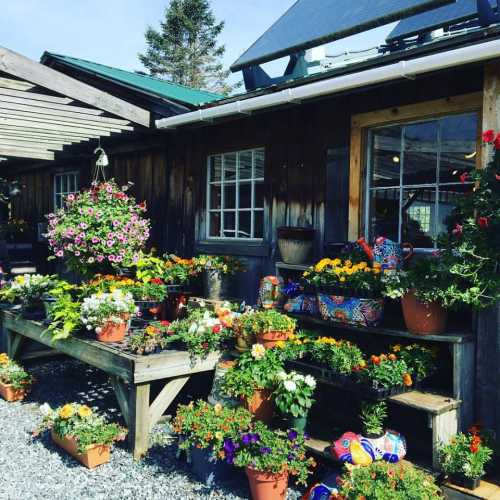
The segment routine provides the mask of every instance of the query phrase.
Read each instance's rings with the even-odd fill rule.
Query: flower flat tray
[[[324,366],[316,365],[301,361],[287,361],[286,364],[288,369],[294,370],[298,372],[309,374],[315,377],[318,381],[326,384],[358,395],[363,398],[377,401],[381,401],[393,396],[414,390],[413,387],[400,386],[389,388],[375,388],[361,382],[353,376],[340,374]]]

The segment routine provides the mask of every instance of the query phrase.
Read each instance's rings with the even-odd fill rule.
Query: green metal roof
[[[189,104],[196,106],[222,99],[223,95],[188,87],[150,76],[128,71],[89,61],[49,52],[45,52],[42,57],[42,63],[48,58],[56,60],[81,70],[95,74],[109,80],[129,86],[141,91],[151,93],[163,98]]]

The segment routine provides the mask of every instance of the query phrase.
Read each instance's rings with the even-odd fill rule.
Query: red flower
[[[212,328],[212,332],[215,334],[216,334],[220,333],[221,329],[221,326],[220,325],[216,325]]]
[[[483,142],[487,143],[491,143],[493,142],[495,138],[495,134],[494,130],[491,129],[484,132],[483,132],[482,136]]]
[[[162,280],[163,279],[158,278],[154,278],[150,280],[151,283],[159,285],[163,285],[164,284]]]
[[[487,217],[479,217],[477,221],[478,225],[483,229],[487,229],[489,226],[489,218]]]
[[[209,346],[210,345],[206,342],[202,344],[202,346],[204,350],[208,350]]]
[[[452,234],[455,236],[460,237],[463,233],[463,226],[457,223],[452,231]]]
[[[500,132],[495,138],[493,142],[495,149],[498,150],[500,149]]]
[[[161,326],[166,327],[170,326],[171,323],[169,321],[163,320],[160,322]]]
[[[146,202],[142,201],[144,202],[142,202],[138,204],[138,208],[144,211],[146,210]]]
[[[497,181],[500,181],[500,174],[495,174],[495,177]]]
[[[463,184],[470,178],[470,174],[467,172],[463,172],[459,177],[462,184]]]

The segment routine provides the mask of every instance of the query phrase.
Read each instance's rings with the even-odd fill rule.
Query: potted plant
[[[280,227],[277,229],[278,241],[278,247],[282,258],[285,263],[299,265],[310,262],[311,260],[315,234],[315,230],[311,228],[297,227]]]
[[[485,472],[485,465],[492,459],[493,451],[484,441],[483,437],[477,428],[473,428],[466,434],[460,433],[454,436],[448,444],[442,444],[439,450],[441,467],[444,473],[448,475],[452,483],[473,490],[479,486],[480,480]]]
[[[313,458],[306,458],[304,434],[292,429],[286,432],[269,429],[263,422],[255,422],[249,432],[243,432],[235,439],[228,440],[227,447],[230,453],[226,453],[226,460],[239,467],[245,467],[253,500],[284,500],[286,496],[289,476],[295,476],[298,483],[305,485],[311,467],[315,464]]]
[[[277,374],[277,386],[273,393],[273,397],[276,408],[286,420],[287,428],[292,428],[303,432],[306,426],[308,413],[314,401],[313,396],[316,385],[316,380],[310,375],[303,375],[293,371],[289,373],[282,371]]]
[[[233,328],[236,340],[236,349],[240,352],[245,352],[249,351],[256,340],[256,325],[254,318],[255,311],[249,310],[233,319]]]
[[[442,498],[440,489],[432,476],[408,463],[401,463],[393,464],[382,461],[378,461],[365,466],[354,466],[346,465],[344,473],[340,477],[338,481],[339,494],[338,499],[363,499],[370,500],[390,498],[395,499],[409,499],[438,500]]]
[[[266,350],[261,344],[254,344],[251,351],[240,356],[235,366],[229,369],[224,377],[221,387],[223,392],[229,396],[237,397],[243,399],[248,410],[258,419],[265,421],[269,421],[273,415],[273,403],[271,397],[272,391],[275,387],[276,383],[276,375],[283,370],[283,363],[276,350]]]
[[[133,197],[127,194],[130,185],[118,187],[114,180],[100,183],[93,182],[91,189],[75,194],[69,194],[65,200],[65,206],[54,213],[48,215],[48,229],[47,236],[49,247],[53,254],[49,259],[64,258],[69,269],[84,275],[90,275],[103,270],[118,269],[123,266],[130,266],[139,259],[140,251],[149,237],[149,220],[143,217],[147,205],[143,202],[138,204]]]
[[[383,455],[385,434],[384,422],[387,417],[387,405],[384,400],[379,402],[362,402],[361,407],[360,418],[362,423],[363,433],[363,438],[367,440],[371,445],[369,448],[373,454],[373,459],[376,460],[381,459]]]
[[[318,301],[318,305],[321,316],[324,320],[366,326],[376,326],[381,322],[383,315],[383,301],[382,295],[383,287],[381,264],[375,263],[371,266],[366,261],[354,262],[350,259],[341,260],[340,258],[333,259],[325,258],[303,273],[303,278],[310,284],[316,286]]]
[[[127,344],[127,348],[133,353],[139,355],[145,355],[157,353],[167,348],[169,340],[162,329],[152,324],[150,324],[144,328],[133,330],[133,333],[128,338],[126,342]],[[165,326],[169,326],[170,322],[162,322]]]
[[[5,400],[10,402],[23,400],[28,392],[33,381],[33,378],[18,364],[12,360],[4,353],[0,353],[0,394]]]
[[[236,366],[236,360],[224,359],[216,364],[211,390],[207,400],[211,405],[220,404],[225,407],[236,407],[240,403],[238,399],[229,397],[223,393],[222,386],[224,378],[228,371]]]
[[[53,410],[46,404],[41,407],[43,417],[41,425],[33,434],[37,435],[44,431],[49,430],[53,441],[86,467],[92,469],[102,464],[109,462],[111,445],[116,441],[124,440],[127,433],[125,429],[114,423],[107,423],[104,417],[97,415],[88,406],[75,403],[68,403],[63,406]]]
[[[277,341],[284,341],[288,339],[290,335],[294,333],[297,321],[273,309],[255,312],[249,316],[252,322],[252,331],[255,333],[257,342],[268,349],[275,347]]]
[[[423,381],[435,371],[436,367],[436,351],[418,344],[403,345],[397,344],[391,347],[392,352],[400,359],[406,363],[409,372],[416,384]]]
[[[243,407],[231,408],[224,407],[219,404],[211,405],[203,401],[198,401],[187,405],[179,405],[172,426],[174,430],[179,436],[179,449],[185,450],[191,458],[193,469],[198,478],[208,485],[212,484],[214,480],[220,480],[228,477],[233,473],[232,468],[226,459],[226,442],[232,437],[248,430],[252,419],[251,414]]]
[[[96,335],[98,340],[102,342],[120,342],[124,339],[130,317],[136,312],[136,308],[133,297],[130,293],[124,293],[119,288],[110,293],[104,293],[100,292],[84,299],[81,308],[81,321],[87,330],[95,330]]]
[[[211,300],[223,300],[229,296],[229,284],[228,277],[238,272],[246,271],[243,263],[240,259],[230,256],[206,255],[200,255],[194,259],[195,268],[202,274],[204,297]]]

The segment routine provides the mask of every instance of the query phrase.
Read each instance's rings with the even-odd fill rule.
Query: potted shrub
[[[169,340],[162,329],[150,323],[146,328],[133,330],[133,333],[127,338],[127,347],[132,353],[140,355],[145,355],[157,353],[167,348]],[[169,321],[164,323],[165,326],[170,325]]]
[[[324,320],[366,326],[377,326],[382,321],[383,313],[383,301],[382,295],[383,287],[381,264],[375,263],[371,266],[365,260],[355,264],[351,259],[342,260],[338,258],[334,259],[325,258],[304,272],[303,276],[308,283],[316,287],[318,300],[318,305],[321,316]]]
[[[382,461],[378,461],[365,466],[345,466],[345,470],[338,480],[339,494],[338,499],[363,499],[370,500],[390,498],[395,499],[409,499],[438,500],[442,498],[440,489],[432,476],[408,463],[401,463],[393,464]]]
[[[361,407],[360,418],[362,423],[363,433],[363,437],[370,442],[370,449],[375,456],[371,457],[375,460],[381,459],[383,455],[385,430],[384,426],[384,422],[387,417],[387,405],[384,400],[379,402],[362,402]]]
[[[217,404],[213,406],[203,401],[199,401],[186,405],[179,405],[172,425],[175,433],[179,434],[179,449],[185,450],[191,458],[193,469],[198,478],[210,486],[214,481],[227,478],[233,473],[232,468],[226,459],[226,442],[232,437],[248,430],[252,419],[251,414],[245,409],[241,407],[235,408],[227,408]]]
[[[315,234],[315,230],[311,228],[297,227],[280,227],[277,229],[278,241],[278,247],[282,258],[285,263],[299,265],[306,263],[311,262]]]
[[[273,350],[266,350],[261,344],[254,344],[251,352],[242,354],[239,358],[235,366],[228,370],[221,384],[222,391],[229,396],[237,397],[243,399],[248,410],[258,419],[265,421],[269,421],[273,415],[273,403],[271,398],[271,394],[276,384],[276,377],[279,372],[283,370],[283,364],[278,354]]]
[[[485,467],[492,458],[493,454],[493,450],[484,442],[484,438],[476,428],[472,428],[468,434],[460,433],[454,436],[448,444],[442,444],[439,451],[441,468],[449,477],[452,483],[473,490],[479,486],[480,480],[485,472]]]
[[[104,270],[118,269],[123,266],[129,266],[139,259],[140,252],[149,237],[149,220],[143,217],[147,207],[144,202],[138,204],[135,199],[127,194],[130,185],[119,188],[113,179],[102,183],[93,182],[91,188],[76,194],[69,194],[65,200],[65,206],[56,212],[48,215],[48,230],[47,235],[49,246],[54,255],[48,258],[64,258],[69,269],[84,275],[91,275]]]
[[[229,297],[229,282],[228,277],[238,272],[246,271],[246,269],[243,263],[240,259],[230,256],[204,255],[200,255],[194,259],[194,265],[198,272],[202,273],[203,287],[204,297],[211,300],[222,300]]]
[[[104,417],[98,415],[88,406],[75,403],[69,403],[56,409],[51,409],[49,405],[45,404],[40,408],[43,417],[41,425],[35,431],[33,435],[37,435],[44,431],[50,431],[51,437],[55,444],[62,448],[77,460],[88,468],[92,469],[110,461],[110,448],[114,442],[124,440],[127,433],[126,429],[114,423],[107,423]]]
[[[273,397],[276,408],[286,420],[287,428],[292,428],[302,432],[304,431],[306,426],[308,413],[314,401],[313,396],[316,385],[316,379],[310,375],[303,375],[293,371],[289,373],[282,371],[277,374],[277,386],[273,393]]]
[[[406,363],[409,372],[413,379],[415,384],[417,384],[421,382],[431,375],[436,370],[436,352],[424,346],[417,344],[404,345],[396,344],[391,347],[392,352],[400,359]]]
[[[33,378],[18,364],[12,360],[4,353],[0,353],[0,394],[5,400],[10,402],[23,400],[28,392],[33,381]]]
[[[104,293],[100,292],[84,299],[81,308],[81,321],[89,331],[94,329],[98,340],[102,342],[122,342],[128,327],[128,323],[130,316],[136,312],[136,308],[133,297],[130,293],[123,293],[119,288],[110,293]]]
[[[240,352],[244,352],[249,351],[256,340],[256,330],[257,332],[256,324],[254,320],[255,311],[251,310],[235,318],[233,324],[233,328],[236,340],[236,349]]]
[[[243,432],[235,439],[228,440],[227,447],[230,453],[226,453],[226,460],[239,467],[245,467],[253,500],[284,500],[286,496],[289,476],[295,476],[298,483],[305,485],[310,469],[314,464],[314,460],[306,457],[304,444],[305,440],[304,435],[294,430],[286,432],[269,429],[263,422],[256,422],[248,432]]]
[[[280,313],[273,309],[269,310],[259,311],[250,315],[253,324],[252,329],[255,333],[257,342],[268,349],[275,347],[277,341],[286,341],[290,335],[294,333],[296,326],[296,321],[286,315]]]

